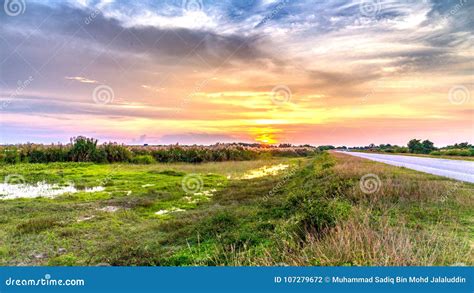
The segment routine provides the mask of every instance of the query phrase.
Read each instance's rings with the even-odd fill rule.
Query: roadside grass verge
[[[258,211],[253,216],[247,213],[245,222],[268,221],[257,242],[243,233],[243,225],[234,224],[222,230],[213,231],[216,235],[213,239],[211,234],[207,234],[201,242],[191,242],[187,250],[181,252],[178,264],[209,265],[250,265],[254,266],[303,265],[364,265],[375,266],[470,265],[474,263],[473,253],[474,233],[473,228],[474,186],[405,169],[340,154],[323,154],[300,168],[280,192],[273,199],[253,204]],[[380,177],[381,184],[377,192],[370,194],[364,193],[359,186],[361,177],[366,174],[375,174]],[[224,235],[230,231],[243,237],[240,242],[229,242]],[[235,214],[235,210],[228,210],[228,214]],[[253,237],[260,234],[253,232]]]

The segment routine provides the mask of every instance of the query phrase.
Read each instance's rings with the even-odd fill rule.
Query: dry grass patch
[[[472,205],[472,188],[466,188],[467,184],[407,169],[388,165],[368,160],[339,153],[332,153],[332,156],[336,159],[337,163],[333,169],[337,177],[346,180],[350,180],[354,182],[354,188],[346,195],[350,198],[357,201],[362,199],[374,203],[390,200],[392,202],[406,201],[427,202],[445,202],[451,199],[465,203],[469,201]],[[380,180],[380,187],[378,191],[370,194],[364,193],[361,189],[359,185],[361,178],[367,174],[374,174],[378,176]],[[471,195],[466,198],[466,194]]]

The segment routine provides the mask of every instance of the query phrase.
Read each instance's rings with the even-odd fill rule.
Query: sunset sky
[[[474,142],[474,0],[440,1],[405,0],[395,1],[288,1],[260,0],[222,1],[218,0],[132,1],[53,1],[3,0],[0,9],[0,143],[41,142],[67,142],[71,136],[83,135],[131,144],[166,144],[170,143],[201,144],[236,141],[273,143],[359,145],[387,143],[404,144],[411,138],[431,139],[438,146],[465,141]]]

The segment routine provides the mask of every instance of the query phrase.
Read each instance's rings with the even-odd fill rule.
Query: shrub
[[[49,217],[44,217],[42,218],[34,218],[22,223],[17,226],[17,230],[22,233],[37,233],[48,229],[53,227],[57,225],[57,223],[56,219]]]
[[[468,150],[466,149],[454,149],[452,150],[448,150],[445,152],[447,155],[458,156],[468,156],[472,153]]]
[[[32,144],[28,143],[28,144],[18,146],[18,150],[20,155],[21,162],[34,163],[64,162],[69,161],[69,153],[70,147],[59,144],[57,145],[53,144],[49,145],[44,145]]]
[[[430,154],[440,156],[438,155],[455,156],[474,156],[474,149],[442,149],[440,150],[431,152]]]
[[[100,148],[97,148],[95,152],[93,154],[91,160],[92,161],[96,163],[106,163],[108,162],[107,158],[107,154],[104,149]]]
[[[220,234],[225,233],[230,230],[237,225],[238,220],[234,215],[228,212],[222,211],[210,218],[206,221],[202,222],[198,230],[202,237],[214,237]]]
[[[48,261],[48,266],[73,266],[77,265],[78,259],[74,254],[70,253],[62,255],[53,258]]]
[[[39,149],[33,149],[25,159],[25,161],[27,161],[31,163],[43,163],[47,162],[46,156],[44,151]]]
[[[130,161],[132,157],[132,153],[131,152],[126,146],[115,143],[110,142],[102,145],[98,148],[105,152],[106,161],[110,163],[121,162],[128,162]]]
[[[56,145],[26,144],[0,147],[0,162],[13,164],[21,162],[37,163],[64,162],[70,161],[77,162],[93,162],[100,163],[131,162],[134,157],[143,156],[152,156],[156,161],[165,163],[177,162],[198,163],[216,161],[227,161],[231,160],[238,161],[260,159],[265,159],[273,157],[303,157],[315,155],[320,151],[310,146],[290,147],[277,147],[269,146],[263,147],[257,144],[218,144],[211,146],[182,146],[178,145],[166,146],[128,146],[110,142],[99,146],[96,139],[79,136],[71,139],[71,143],[67,145]],[[154,162],[146,158],[144,163],[150,163]]]
[[[44,155],[46,162],[63,162],[68,161],[68,156],[69,148],[66,147],[62,145],[50,145],[52,146],[45,147],[44,150]]]
[[[408,148],[410,152],[410,153],[425,154],[429,154],[430,152],[435,150],[434,143],[428,140],[425,140],[421,142],[419,139],[413,139],[408,142]]]
[[[408,153],[409,151],[410,150],[406,147],[395,147],[394,150],[396,153]]]
[[[2,161],[6,163],[11,164],[19,163],[20,161],[20,153],[16,147],[9,147],[5,149],[4,150],[2,156]]]
[[[87,138],[82,136],[78,136],[80,137],[71,138],[71,142],[72,146],[70,150],[70,157],[72,161],[79,162],[91,162],[96,154],[97,150],[97,140],[92,138]]]
[[[132,163],[137,164],[151,164],[156,163],[156,160],[150,155],[140,155],[132,158]]]
[[[319,233],[328,228],[335,226],[340,221],[346,219],[350,215],[351,206],[348,202],[337,199],[315,198],[306,198],[299,205],[294,215],[290,219],[290,230],[302,237],[308,232]]]

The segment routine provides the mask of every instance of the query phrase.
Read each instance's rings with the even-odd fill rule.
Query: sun
[[[272,134],[261,134],[255,138],[255,141],[265,144],[276,144],[278,142],[274,135]]]

